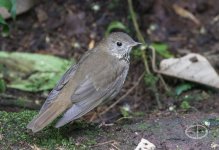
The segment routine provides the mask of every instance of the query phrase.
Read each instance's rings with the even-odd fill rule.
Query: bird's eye
[[[115,43],[117,44],[117,46],[121,47],[122,45],[122,43],[120,42]]]

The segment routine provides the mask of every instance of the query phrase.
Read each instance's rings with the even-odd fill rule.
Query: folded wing
[[[99,88],[95,86],[94,80],[92,80],[92,78],[87,77],[81,85],[77,88],[74,94],[72,97],[73,102],[76,102],[71,108],[67,110],[67,111],[64,115],[58,122],[56,125],[57,128],[62,126],[68,123],[69,122],[81,117],[93,109],[105,100],[110,98],[110,99],[114,98],[121,88],[123,84],[127,74],[128,68],[123,68],[116,78],[109,84],[107,86]],[[102,81],[104,77],[105,76],[103,76]]]

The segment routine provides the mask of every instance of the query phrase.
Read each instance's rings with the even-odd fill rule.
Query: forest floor
[[[162,105],[161,109],[158,108],[153,91],[142,80],[138,86],[114,107],[102,115],[100,120],[96,112],[101,113],[115,101],[125,94],[136,82],[144,71],[144,65],[141,60],[133,53],[131,57],[131,64],[129,73],[126,81],[124,87],[116,99],[101,106],[73,124],[57,129],[51,126],[39,133],[33,134],[25,128],[27,124],[36,113],[48,95],[48,91],[33,93],[8,88],[4,94],[19,98],[26,97],[34,107],[28,104],[23,107],[14,103],[7,103],[7,96],[0,97],[0,149],[36,149],[40,148],[49,149],[134,149],[143,137],[144,138],[155,144],[158,149],[166,150],[180,149],[184,150],[197,149],[203,150],[214,149],[219,149],[219,129],[218,125],[219,111],[219,91],[202,85],[196,85],[191,89],[178,96],[171,96],[165,92],[161,84],[157,85]],[[16,21],[8,20],[11,28],[9,37],[0,37],[0,50],[11,52],[27,52],[53,55],[64,58],[69,59],[73,58],[79,60],[80,56],[89,48],[92,43],[96,44],[105,34],[109,24],[114,21],[122,21],[130,30],[130,35],[137,40],[136,36],[129,13],[126,1],[113,0],[109,1],[91,1],[67,0],[65,1],[59,0],[53,1],[40,1],[29,11],[18,16]],[[177,57],[192,52],[201,54],[209,58],[213,58],[207,54],[218,56],[209,60],[219,73],[219,9],[219,1],[215,0],[173,1],[175,0],[149,0],[146,2],[139,0],[135,0],[133,4],[138,17],[138,21],[141,31],[147,42],[152,43],[164,43],[168,45],[168,50]],[[200,23],[180,16],[173,9],[174,4],[186,9],[197,17]],[[173,92],[177,85],[185,83],[185,81],[180,81],[171,77],[163,77]],[[127,106],[131,113],[127,115],[121,110]],[[190,103],[188,108],[181,107],[184,100]],[[185,133],[189,128],[194,130],[190,137]],[[204,132],[204,137],[199,139],[193,134],[199,132],[201,136]],[[197,130],[192,126],[199,124],[203,129]],[[210,122],[210,126],[205,125],[205,121]],[[107,125],[100,125],[104,121]],[[37,100],[39,105],[34,105]],[[99,6],[99,10],[95,9]]]

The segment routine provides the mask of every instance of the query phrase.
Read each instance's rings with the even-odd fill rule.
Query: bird
[[[123,32],[113,32],[104,38],[92,49],[87,51],[80,59],[77,64],[73,65],[68,69],[54,88],[49,94],[46,100],[40,110],[38,114],[32,119],[26,127],[31,130],[35,133],[41,130],[48,125],[58,117],[62,114],[62,118],[56,123],[55,127],[58,128],[81,117],[96,107],[103,102],[107,100],[112,100],[118,94],[122,87],[124,83],[129,69],[130,61],[130,53],[133,47],[139,45],[140,43],[135,41],[127,34]]]

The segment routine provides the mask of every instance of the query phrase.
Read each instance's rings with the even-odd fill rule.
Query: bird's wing
[[[54,88],[50,93],[42,107],[39,113],[40,113],[46,110],[51,102],[53,102],[53,100],[55,100],[62,89],[68,82],[71,77],[73,77],[77,68],[77,65],[72,65],[66,72],[62,77],[55,87]]]
[[[76,71],[80,65],[81,62],[83,62],[91,52],[87,52],[82,58],[77,65],[74,65],[71,67],[69,69],[63,76],[56,86],[55,87],[51,92],[48,97],[46,101],[43,105],[38,115],[33,118],[31,122],[27,125],[27,128],[31,129],[33,132],[37,132],[44,128],[44,127],[50,123],[61,114],[68,108],[72,105],[71,98],[71,96],[77,86],[77,82],[79,82],[78,80],[74,80],[73,78],[75,75]],[[70,90],[66,92],[65,89],[69,89]],[[69,86],[70,84],[70,88]]]
[[[82,57],[78,63],[79,64],[72,65],[65,73],[57,84],[54,88],[50,93],[45,102],[41,108],[40,112],[38,113],[41,113],[45,111],[48,107],[57,97],[60,93],[64,86],[69,82],[70,78],[72,78],[74,75],[78,67],[89,55],[89,54],[93,54],[91,53],[94,51],[90,50],[88,51],[87,51],[83,57]]]
[[[101,87],[97,87],[100,85],[95,84],[95,79],[90,77],[87,77],[83,82],[76,90],[72,97],[73,102],[76,102],[71,108],[67,110],[67,111],[64,115],[58,122],[55,127],[60,127],[64,125],[69,122],[81,117],[93,109],[102,102],[107,99],[112,98],[113,98],[112,95],[116,95],[121,88],[127,75],[128,67],[123,67],[118,73],[113,80],[106,85],[101,84]],[[105,80],[108,78],[112,77],[112,73],[105,74],[104,70],[98,74],[96,79],[101,80]]]

